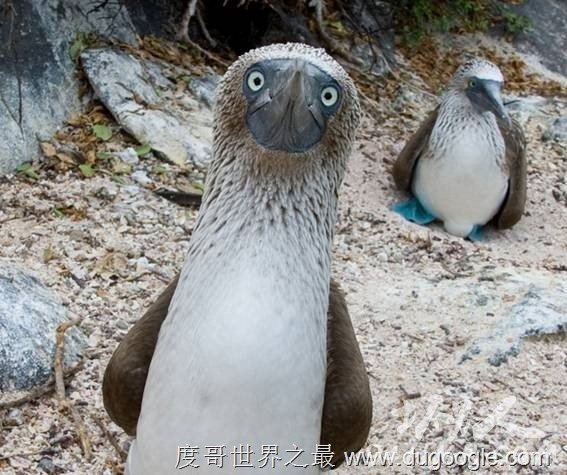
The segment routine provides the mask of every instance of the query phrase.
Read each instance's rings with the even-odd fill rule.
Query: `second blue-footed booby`
[[[519,221],[523,213],[526,200],[526,147],[524,135],[518,123],[510,119],[501,99],[501,89],[505,79],[497,66],[483,59],[474,59],[462,65],[453,76],[439,106],[429,115],[416,133],[407,143],[394,165],[393,174],[397,187],[410,192],[414,197],[408,202],[396,205],[393,209],[408,219],[419,224],[426,224],[436,219],[442,221],[447,232],[474,240],[479,238],[482,227],[492,221],[499,229],[509,228]]]

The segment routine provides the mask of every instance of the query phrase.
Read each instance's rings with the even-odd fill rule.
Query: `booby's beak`
[[[501,95],[502,82],[486,79],[480,79],[476,78],[470,81],[466,91],[469,98],[478,111],[482,113],[488,111],[493,112],[497,119],[502,120],[509,124],[510,122],[510,118],[503,103]]]
[[[320,142],[324,135],[328,117],[337,110],[340,96],[339,87],[333,79],[314,65],[302,59],[276,59],[265,61],[251,68],[247,74],[243,88],[244,94],[248,101],[246,120],[249,129],[255,141],[267,149],[295,153],[306,152]],[[326,90],[329,95],[325,96]]]

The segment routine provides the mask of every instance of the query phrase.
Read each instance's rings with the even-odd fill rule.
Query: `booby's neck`
[[[232,157],[222,157],[213,164],[210,177],[206,184],[206,191],[192,238],[188,255],[189,262],[211,252],[218,254],[219,250],[214,247],[226,244],[233,252],[242,247],[265,244],[269,241],[281,240],[282,244],[288,241],[289,246],[298,246],[298,250],[310,253],[316,252],[318,259],[329,255],[337,209],[337,192],[343,175],[330,167],[325,167],[323,162],[325,158],[284,156],[276,157],[256,157],[243,160]]]
[[[435,155],[447,155],[455,147],[460,148],[465,136],[471,145],[475,144],[482,149],[488,151],[488,156],[493,157],[500,166],[506,166],[503,162],[504,154],[504,141],[495,116],[492,112],[480,112],[476,110],[471,102],[465,94],[459,90],[449,88],[442,97],[437,119],[431,135],[428,149]]]
[[[200,215],[191,239],[187,259],[166,320],[162,327],[146,385],[135,447],[131,452],[131,463],[143,473],[158,473],[173,447],[188,444],[200,446],[222,444],[230,447],[249,443],[257,454],[263,444],[277,444],[283,452],[298,447],[306,451],[298,463],[313,463],[312,453],[319,442],[326,373],[326,333],[329,292],[331,244],[337,204],[337,189],[343,174],[326,162],[331,157],[271,156],[272,161],[248,151],[241,156],[218,155],[211,167]],[[316,466],[301,470],[282,466],[281,472],[320,473]]]
[[[465,93],[458,89],[450,88],[442,95],[439,111],[439,120],[443,121],[452,122],[458,128],[458,124],[465,125],[477,124],[480,127],[493,128],[497,128],[497,120],[492,112],[482,112],[477,111]]]

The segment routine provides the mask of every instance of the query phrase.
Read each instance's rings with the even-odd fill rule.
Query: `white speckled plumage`
[[[263,47],[244,55],[228,69],[218,89],[215,113],[214,158],[209,171],[202,207],[190,242],[188,257],[159,339],[148,375],[136,439],[129,453],[128,469],[133,475],[176,472],[177,446],[227,445],[250,444],[257,449],[263,444],[278,444],[282,452],[296,445],[307,452],[295,463],[312,462],[312,453],[319,441],[326,369],[326,315],[329,293],[331,243],[336,216],[337,195],[360,116],[355,87],[342,68],[323,51],[297,44]],[[247,67],[266,58],[305,58],[335,78],[345,90],[340,112],[328,121],[328,129],[321,143],[306,153],[292,155],[264,149],[253,140],[245,124],[245,104],[241,85]],[[192,473],[232,473],[236,470],[228,460],[223,469],[201,463]],[[318,473],[316,466],[303,469],[280,466],[278,473]]]
[[[449,88],[442,98],[438,111],[438,116],[422,156],[417,163],[411,190],[428,212],[440,219],[449,233],[463,237],[467,236],[475,225],[484,225],[494,217],[502,205],[507,193],[509,172],[505,159],[505,144],[494,114],[490,112],[479,113],[463,91],[469,78],[473,77],[502,82],[503,78],[498,68],[490,62],[483,60],[474,60],[460,67],[452,79]]]

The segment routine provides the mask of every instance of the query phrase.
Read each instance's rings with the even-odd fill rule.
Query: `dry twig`
[[[80,415],[76,409],[67,398],[65,392],[64,373],[63,369],[64,351],[65,332],[70,328],[77,325],[81,322],[81,318],[75,318],[59,325],[56,330],[56,342],[54,360],[54,367],[56,392],[61,408],[69,412],[74,422],[77,434],[79,438],[86,461],[90,461],[92,457],[92,452],[91,443],[84,424]]]
[[[324,0],[316,0],[314,4],[315,10],[315,23],[318,35],[330,51],[348,61],[360,66],[364,63],[360,59],[355,57],[351,54],[329,35],[324,25],[323,16],[324,4]]]
[[[216,48],[217,44],[217,40],[213,39],[208,30],[205,23],[201,13],[201,9],[197,8],[196,13],[197,20],[204,36],[207,40],[211,46],[211,47]]]
[[[186,40],[182,40],[188,44],[196,49],[205,56],[209,59],[224,67],[227,68],[231,65],[213,53],[202,47],[200,45],[189,39]]]
[[[14,408],[32,401],[53,391],[55,387],[55,379],[52,375],[46,383],[33,389],[23,396],[10,400],[0,400],[0,409]],[[84,363],[81,361],[72,368],[65,370],[64,377],[72,375],[83,369]]]
[[[21,457],[32,457],[40,454],[45,451],[49,447],[44,447],[44,448],[33,450],[35,451],[25,452],[15,453],[4,455],[0,455],[0,461],[4,460],[8,460],[12,458]]]
[[[191,19],[195,14],[197,6],[197,0],[189,0],[186,9],[183,14],[180,26],[177,32],[176,36],[176,40],[180,41],[184,41],[190,43],[190,40],[188,32],[189,24]]]
[[[96,415],[92,414],[91,417],[101,430],[105,437],[107,438],[118,454],[119,457],[122,462],[125,462],[127,458],[127,454],[122,448],[114,436],[106,427],[102,421]]]

